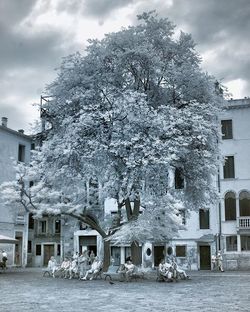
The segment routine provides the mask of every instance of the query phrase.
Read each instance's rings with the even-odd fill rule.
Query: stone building
[[[215,182],[218,187],[220,201],[217,206],[213,206],[208,210],[203,210],[201,206],[199,212],[191,212],[188,217],[186,210],[179,211],[187,230],[181,230],[178,237],[166,243],[156,244],[148,243],[141,245],[141,261],[143,266],[152,267],[158,266],[160,259],[166,256],[175,256],[178,262],[183,268],[195,270],[212,269],[211,256],[222,250],[224,265],[226,269],[250,269],[250,164],[249,160],[250,146],[250,133],[249,129],[250,111],[250,98],[228,101],[228,105],[218,119],[221,123],[222,137],[220,144],[221,155],[223,159]],[[76,251],[81,252],[85,250],[93,251],[98,256],[103,257],[103,244],[101,236],[87,225],[69,217],[57,217],[45,216],[41,219],[35,220],[16,207],[6,208],[0,200],[0,233],[16,238],[20,241],[15,247],[8,246],[13,264],[36,266],[47,265],[48,260],[53,254],[60,262],[64,256],[70,256]],[[8,129],[4,119],[0,128],[1,143],[3,147],[0,151],[0,167],[1,171],[0,182],[13,180],[15,178],[10,157],[20,161],[29,161],[29,153],[32,143],[31,138],[19,132]],[[91,181],[86,186],[91,197],[96,203],[96,207],[101,218],[112,219],[117,214],[117,206],[114,199],[106,199],[103,203],[98,194],[98,186],[96,181]],[[125,258],[132,254],[129,245],[111,246],[111,254],[114,264],[118,265],[125,262]],[[179,172],[173,172],[170,177],[172,185],[179,192],[184,185],[180,187],[176,184],[176,176]]]
[[[227,269],[250,269],[250,156],[250,99],[247,98],[239,100],[229,100],[225,111],[221,116],[222,133],[223,133],[221,145],[221,154],[224,159],[224,163],[220,169],[220,182],[219,189],[221,198],[218,217],[220,222],[219,231],[219,235],[221,239],[221,245],[220,247],[223,252],[225,265]]]
[[[221,156],[224,160],[219,169],[219,174],[215,182],[218,187],[219,194],[221,199],[217,206],[213,206],[208,210],[203,210],[201,206],[198,212],[191,212],[187,219],[185,211],[180,211],[183,218],[183,222],[186,226],[187,230],[181,230],[178,237],[165,244],[155,244],[147,243],[142,246],[142,264],[145,266],[158,266],[161,257],[174,255],[181,266],[187,269],[198,270],[210,270],[212,267],[211,259],[212,255],[216,255],[219,250],[222,252],[224,265],[226,269],[250,269],[250,163],[249,159],[250,147],[250,132],[249,128],[250,112],[250,98],[245,99],[228,101],[228,105],[223,112],[218,118],[221,124],[222,138],[220,145]],[[75,231],[74,236],[74,249],[81,252],[81,248],[93,248],[97,250],[97,254],[101,255],[102,251],[101,238],[96,231],[87,228]],[[130,246],[111,246],[111,254],[115,264],[124,263],[125,259],[130,253]],[[115,201],[111,199],[107,199],[104,206],[105,216],[110,217],[116,213],[116,205]]]
[[[14,245],[5,244],[0,246],[0,250],[5,249],[8,254],[8,265],[26,266],[27,262],[28,240],[28,233],[27,229],[28,219],[28,214],[22,206],[14,206],[10,207],[5,205],[0,196],[0,234],[6,235],[17,239],[19,241]],[[8,118],[2,117],[0,128],[0,140],[1,144],[0,155],[0,184],[15,180],[16,176],[13,166],[14,161],[29,163],[30,159],[30,151],[33,146],[31,137],[24,134],[23,130],[15,131],[7,127]]]

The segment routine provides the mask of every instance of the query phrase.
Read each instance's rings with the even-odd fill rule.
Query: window
[[[177,215],[177,216],[181,216],[183,226],[184,225],[186,224],[186,214],[185,210],[181,209],[180,209],[178,214]]]
[[[30,188],[33,187],[34,183],[35,182],[31,181],[30,180],[29,185]]]
[[[60,256],[61,254],[61,245],[59,244],[57,244],[57,256]]]
[[[120,265],[121,261],[120,256],[121,250],[120,252],[120,247],[112,246],[111,249],[112,264],[116,266]]]
[[[250,193],[246,191],[242,191],[239,196],[239,200],[240,214],[241,217],[248,216],[250,216]]]
[[[234,161],[234,156],[228,156],[226,157],[225,158],[225,162],[223,167],[224,179],[231,178],[235,178]]]
[[[234,193],[232,192],[227,192],[225,196],[224,202],[225,204],[225,220],[228,221],[232,220],[236,220],[236,198]]]
[[[186,257],[186,246],[184,245],[178,245],[180,246],[176,246],[176,257]]]
[[[232,120],[222,120],[221,123],[222,134],[222,138],[223,140],[227,139],[231,139],[233,138],[232,127]]]
[[[46,234],[47,230],[47,221],[45,220],[41,220],[43,221],[39,221],[39,233],[42,234]]]
[[[227,236],[226,239],[226,250],[229,251],[237,251],[237,236]]]
[[[31,150],[35,150],[35,143],[31,143]]]
[[[250,251],[250,236],[240,236],[241,240],[241,250],[244,251]]]
[[[18,161],[23,162],[25,161],[25,146],[20,144],[19,143],[18,152]]]
[[[28,243],[28,248],[27,252],[30,253],[32,253],[32,241],[29,240]]]
[[[175,189],[183,189],[184,187],[184,181],[183,172],[180,168],[176,168],[175,171]]]
[[[60,234],[61,230],[61,221],[59,220],[55,220],[55,234]]]
[[[39,245],[36,245],[36,256],[41,256],[41,244],[37,244]]]
[[[209,229],[209,210],[200,209],[199,211],[199,215],[200,229]]]
[[[29,215],[29,227],[28,225],[29,229],[34,229],[34,220],[33,215],[31,212]]]

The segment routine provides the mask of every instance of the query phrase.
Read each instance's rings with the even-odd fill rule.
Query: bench
[[[109,267],[107,272],[103,272],[103,275],[106,277],[103,279],[112,281],[111,280],[116,277],[119,277],[120,281],[124,281],[126,279],[125,276],[125,271],[124,265],[116,266],[112,266],[114,265],[110,266]],[[135,280],[140,279],[145,279],[144,272],[140,271],[138,267],[135,266],[135,268],[133,272],[129,275],[129,279],[131,280],[133,279]]]
[[[145,275],[144,272],[140,271],[138,267],[136,265],[135,268],[133,272],[130,276],[130,279],[133,279],[137,281],[137,279],[145,279]]]
[[[106,280],[110,280],[110,282],[113,278],[113,277],[117,276],[121,277],[121,273],[118,273],[120,266],[115,266],[113,265],[109,266],[109,267],[107,272],[103,272],[105,282]]]

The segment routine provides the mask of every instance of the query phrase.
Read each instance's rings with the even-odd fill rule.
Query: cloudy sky
[[[250,43],[249,39],[250,29],[250,0],[0,0],[0,115],[8,117],[8,126],[13,129],[24,129],[28,131],[33,120],[38,118],[38,112],[37,107],[31,104],[40,102],[40,96],[43,92],[45,85],[53,80],[63,56],[79,51],[83,52],[86,46],[88,38],[102,38],[105,33],[116,31],[135,22],[137,13],[156,9],[160,16],[167,17],[175,24],[177,33],[181,30],[192,34],[198,50],[203,59],[202,67],[207,71],[225,84],[235,99],[250,96]]]

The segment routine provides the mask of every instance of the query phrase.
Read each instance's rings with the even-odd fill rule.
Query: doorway
[[[211,256],[210,247],[209,245],[199,246],[200,258],[200,270],[211,270]]]
[[[23,236],[22,232],[16,232],[15,235],[15,239],[19,240],[18,241],[15,245],[15,249],[14,264],[17,266],[22,266],[22,256],[23,252],[22,243],[22,236]]]
[[[159,266],[160,262],[165,256],[165,247],[163,246],[154,246],[154,266]]]
[[[55,255],[54,244],[44,244],[44,260],[43,265],[46,266],[48,265],[48,262],[52,255],[53,256]]]
[[[84,250],[88,250],[90,255],[90,253],[92,250],[96,257],[97,255],[97,236],[89,236],[85,235],[87,236],[79,236],[79,248],[80,252],[84,252]]]

